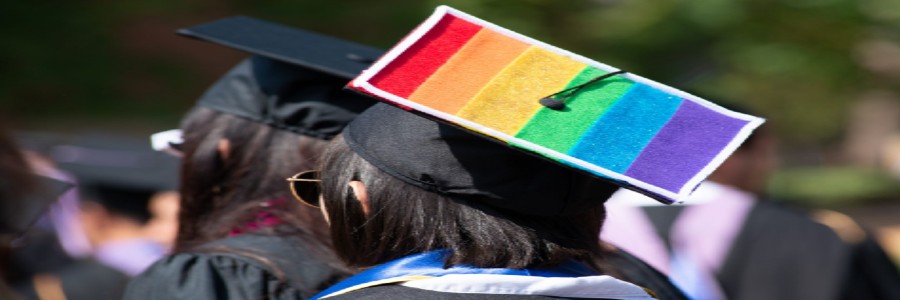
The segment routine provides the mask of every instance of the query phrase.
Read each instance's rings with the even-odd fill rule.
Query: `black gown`
[[[254,234],[243,234],[210,243],[200,247],[195,251],[176,254],[163,258],[133,280],[128,287],[124,299],[306,299],[343,278],[347,275],[335,268],[313,252],[302,239],[296,238]]]
[[[834,230],[813,220],[803,212],[774,202],[760,201],[754,203],[715,277],[726,297],[732,299],[900,299],[900,273],[871,235],[855,242],[842,240]],[[671,207],[645,207],[644,211],[652,222],[660,236],[668,236],[674,221],[684,207]]]
[[[859,241],[853,242],[843,240],[830,228],[814,221],[802,213],[771,202],[763,201],[757,203],[750,212],[717,277],[729,299],[900,299],[900,273],[875,240],[869,235]]]

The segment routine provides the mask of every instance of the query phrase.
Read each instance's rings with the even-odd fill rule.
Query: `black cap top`
[[[11,199],[5,198],[0,200],[0,234],[20,234],[24,233],[49,205],[59,199],[59,196],[72,187],[71,184],[51,178],[38,175],[34,175],[34,181],[35,187],[19,198]]]
[[[239,64],[211,87],[199,100],[199,105],[268,125],[273,127],[323,139],[329,139],[340,132],[344,125],[359,113],[374,103],[370,98],[342,90],[348,80],[358,74],[384,52],[381,50],[319,34],[247,17],[232,17],[193,27],[179,30],[180,34],[205,40],[252,53],[253,57]]]
[[[149,149],[145,140],[113,135],[80,135],[65,143],[50,147],[49,157],[57,163],[60,169],[67,171],[76,177],[80,190],[83,195],[82,200],[99,203],[114,213],[143,221],[149,218],[148,202],[154,193],[165,190],[176,190],[178,186],[178,176],[179,160],[166,154]]]
[[[580,212],[587,208],[602,204],[617,187],[611,184],[581,172],[511,148],[452,126],[436,122],[385,104],[377,104],[363,113],[350,123],[344,131],[344,137],[350,148],[364,159],[381,170],[405,182],[427,190],[453,197],[480,201],[485,204],[526,214],[547,216],[568,215]]]
[[[341,78],[351,79],[359,74],[384,53],[383,50],[321,34],[244,16],[235,16],[191,27],[177,30],[179,34],[215,43],[279,61],[304,67]]]

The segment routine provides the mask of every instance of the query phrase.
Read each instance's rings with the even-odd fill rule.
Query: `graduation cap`
[[[21,234],[27,230],[50,205],[58,200],[61,195],[72,187],[72,184],[51,178],[34,174],[32,180],[35,186],[24,194],[14,199],[0,199],[0,234]]]
[[[129,217],[144,222],[150,217],[148,206],[150,198],[159,191],[178,190],[178,171],[180,164],[177,158],[149,149],[144,140],[122,136],[102,134],[89,134],[71,138],[66,142],[49,147],[48,155],[59,167],[75,176],[82,194],[81,201],[92,201],[100,204],[113,213]]]
[[[301,134],[328,140],[340,132],[344,125],[359,113],[374,103],[372,99],[342,90],[343,86],[382,54],[382,50],[320,34],[243,16],[222,19],[193,27],[177,30],[179,34],[219,44],[251,53],[253,57],[244,61],[230,71],[211,87],[200,99],[198,105]]]
[[[681,201],[732,152],[764,120],[729,110],[690,94],[530,38],[445,6],[440,6],[429,18],[350,84],[351,88],[431,119],[465,129],[480,136],[597,178],[601,178],[640,192],[665,203]],[[359,152],[371,162],[409,182],[429,186],[434,190],[459,190],[478,191],[477,181],[452,179],[452,174],[425,168],[412,162],[417,153],[455,146],[456,142],[445,140],[439,145],[432,142],[443,137],[429,133],[428,140],[411,137],[403,122],[392,128],[379,130],[396,132],[396,138],[382,133],[381,138],[404,140],[396,143],[394,153],[363,136],[378,130],[352,126],[348,130],[367,131],[356,135],[362,142],[349,135],[349,144]],[[462,169],[474,173],[491,174],[499,178],[520,176],[505,170],[516,166],[493,165],[495,170],[465,165]],[[453,160],[478,155],[476,151],[451,151]],[[555,173],[542,174],[535,170],[533,175],[550,180]],[[564,190],[570,182],[560,182],[555,185]]]

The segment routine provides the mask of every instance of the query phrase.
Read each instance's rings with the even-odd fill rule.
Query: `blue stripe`
[[[454,274],[491,274],[548,277],[576,277],[597,275],[596,273],[584,265],[573,261],[568,261],[557,267],[545,269],[529,269],[479,268],[462,265],[457,265],[444,269],[444,261],[447,251],[440,250],[411,255],[374,267],[342,281],[332,286],[311,298],[316,299],[359,285],[374,281],[406,276],[440,276]]]
[[[655,89],[645,84],[637,83],[603,115],[592,126],[572,148],[568,154],[572,156],[618,173],[624,173],[645,147],[674,114],[682,103],[682,99]]]

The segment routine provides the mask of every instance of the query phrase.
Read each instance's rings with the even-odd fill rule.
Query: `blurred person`
[[[11,253],[15,248],[20,247],[23,242],[20,238],[25,232],[38,218],[48,205],[52,204],[62,193],[71,188],[69,184],[46,177],[36,175],[28,164],[23,154],[2,128],[0,128],[0,179],[0,299],[19,299],[19,297],[8,284]]]
[[[130,278],[141,272],[167,252],[164,245],[148,237],[145,232],[145,227],[150,218],[149,201],[154,194],[172,187],[177,176],[175,159],[135,145],[130,140],[112,136],[77,136],[74,143],[62,144],[53,147],[53,157],[61,169],[71,172],[77,180],[80,193],[77,211],[77,222],[90,245],[90,256],[55,266],[36,274],[15,286],[25,299],[42,299],[63,297],[67,299],[120,299]],[[41,259],[32,255],[31,261]]]
[[[900,299],[900,277],[876,242],[847,217],[836,212],[816,211],[814,217],[766,199],[764,193],[769,174],[777,167],[777,140],[771,128],[763,127],[752,136],[701,185],[684,205],[663,207],[638,194],[624,190],[617,192],[607,204],[609,218],[602,234],[602,239],[632,253],[668,275],[693,299]]]
[[[59,200],[52,204],[44,216],[39,220],[38,227],[49,233],[55,233],[57,245],[44,245],[52,247],[60,247],[63,253],[58,254],[73,259],[87,258],[91,253],[91,247],[78,219],[79,207],[79,188],[75,186],[61,196]],[[77,181],[72,174],[59,168],[52,158],[44,154],[29,148],[24,151],[25,156],[31,168],[38,174],[75,185]],[[54,262],[46,256],[41,258],[48,264],[57,263],[66,260],[61,258]],[[46,244],[54,243],[51,241],[42,241]]]
[[[181,30],[182,34],[250,52],[253,56],[241,62],[210,87],[197,104],[182,120],[181,131],[160,143],[181,156],[181,197],[175,253],[158,262],[132,282],[125,299],[305,299],[348,274],[330,252],[327,228],[318,211],[293,201],[283,180],[300,169],[314,168],[328,140],[337,135],[348,121],[375,101],[342,90],[348,79],[357,74],[381,54],[380,50],[326,36],[246,17],[233,17]]]
[[[42,176],[69,183],[73,186],[59,197],[59,199],[50,206],[21,239],[22,243],[12,254],[12,261],[10,267],[10,280],[14,282],[29,282],[36,274],[48,272],[82,259],[90,257],[92,249],[79,220],[80,192],[76,184],[77,180],[70,172],[60,169],[52,157],[52,150],[59,146],[64,148],[70,136],[59,134],[28,132],[16,132],[15,139],[22,147],[24,155],[29,166],[34,172]]]
[[[178,227],[178,210],[180,197],[177,191],[161,191],[153,195],[150,199],[148,206],[150,214],[150,218],[143,228],[143,235],[151,239],[164,246],[167,250],[171,250],[177,237]]]

